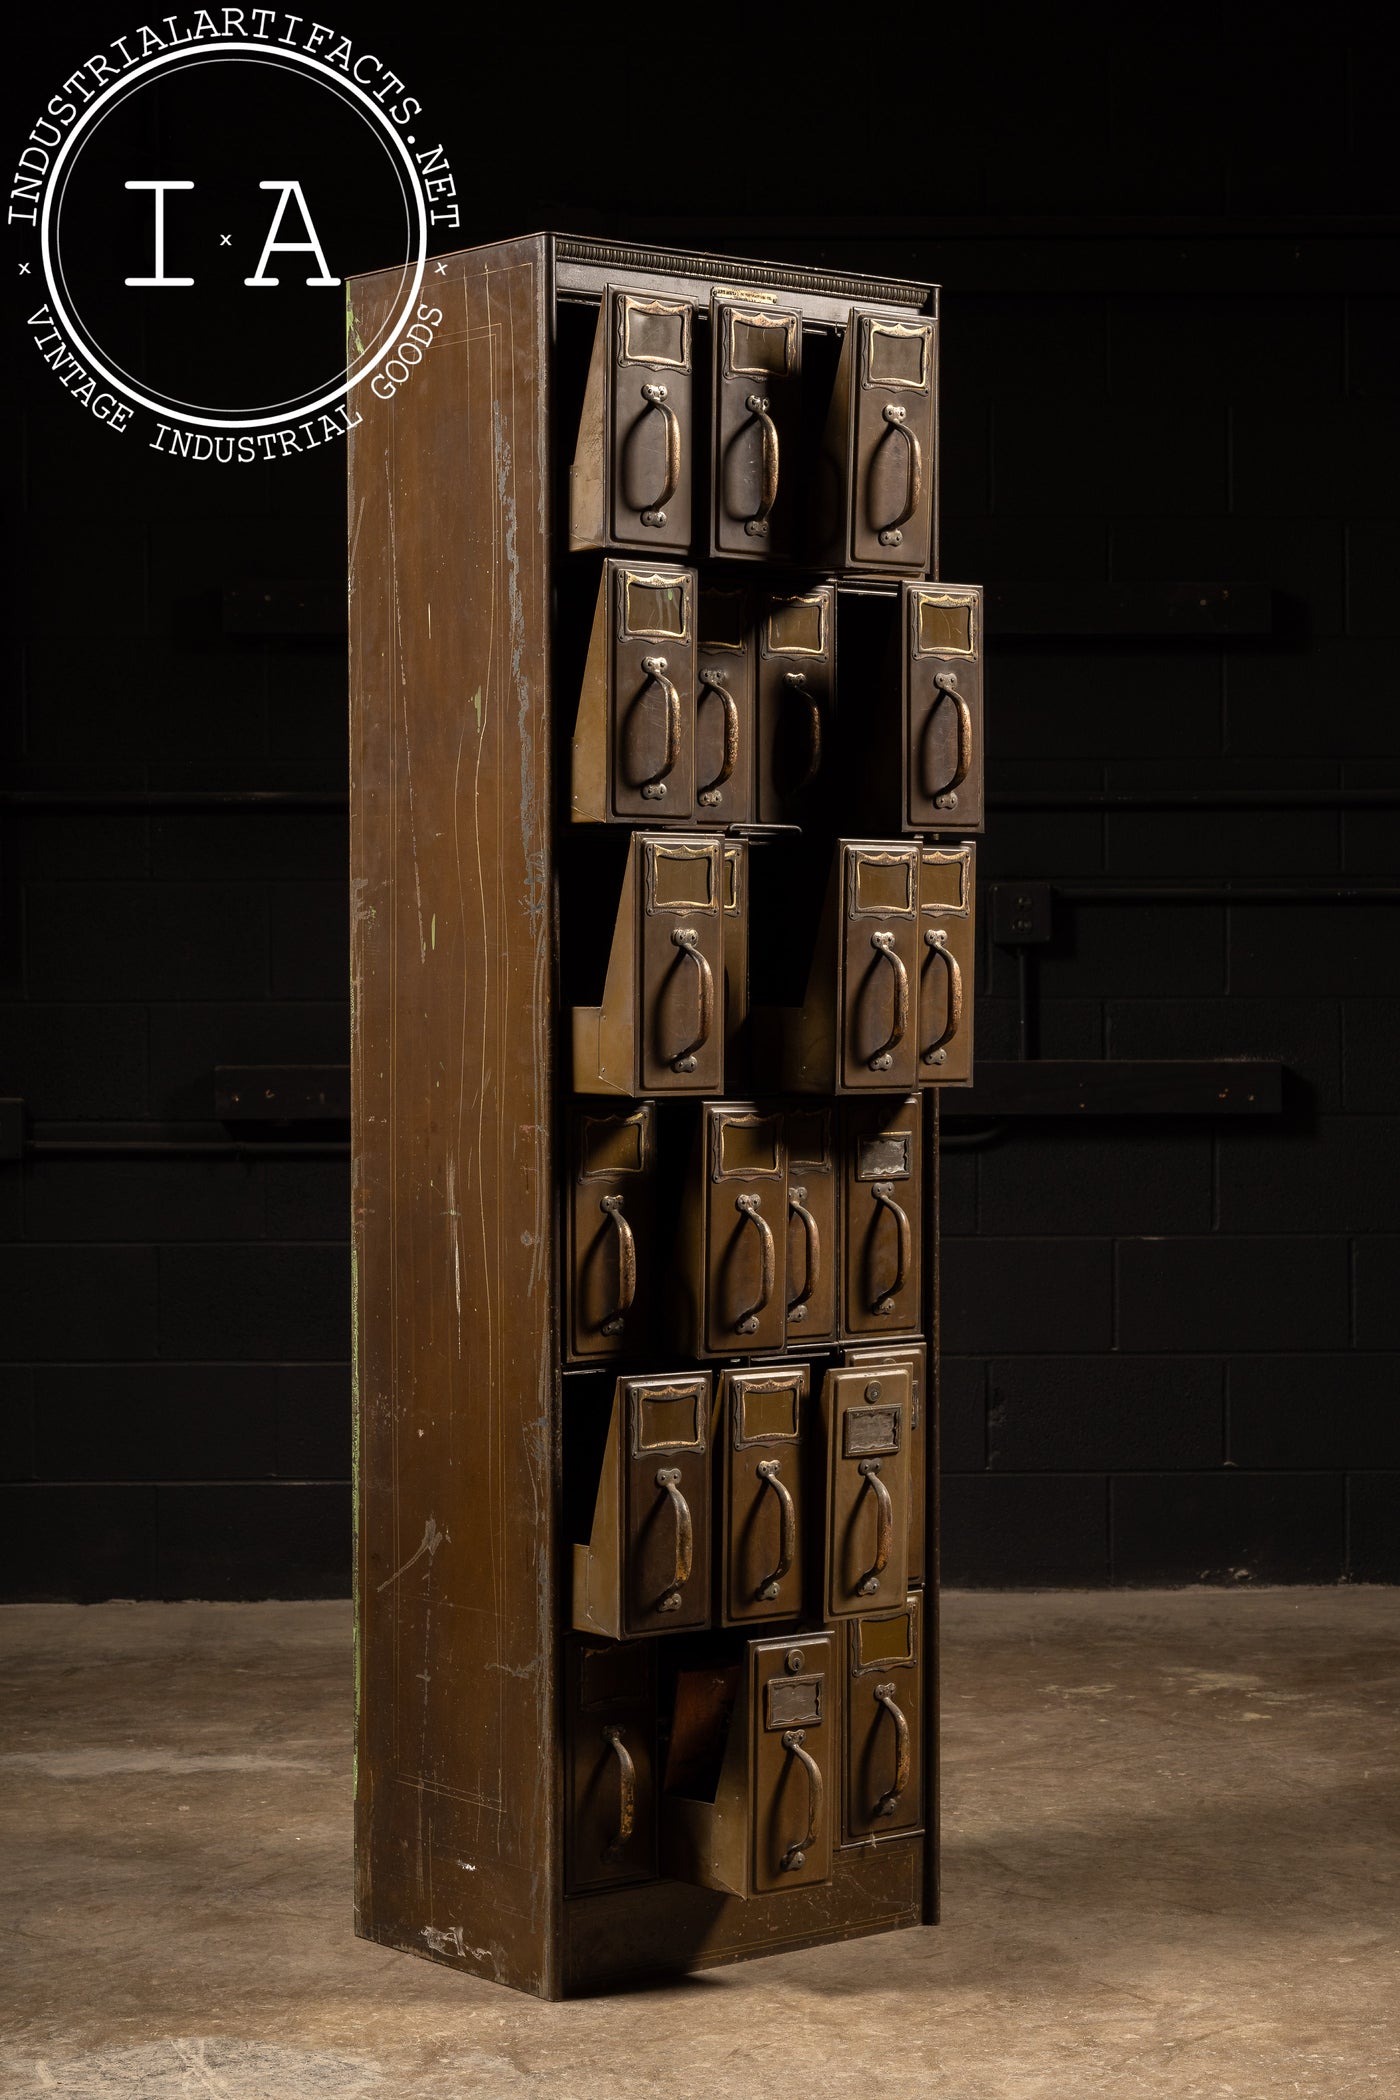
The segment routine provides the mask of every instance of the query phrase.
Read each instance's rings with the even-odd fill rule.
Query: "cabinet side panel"
[[[363,419],[350,437],[351,827],[357,1524],[357,1930],[366,1935],[544,1995],[555,1992],[557,1770],[553,1645],[557,1485],[551,1129],[550,780],[548,718],[547,246],[531,239],[454,257],[426,279],[423,302],[442,311],[432,344],[389,402],[362,384],[350,398]],[[351,283],[351,326],[366,344],[384,321],[399,280],[388,274]]]

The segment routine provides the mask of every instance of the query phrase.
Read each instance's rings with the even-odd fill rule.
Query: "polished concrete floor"
[[[941,1928],[754,1962],[679,1985],[591,2002],[546,2006],[353,1940],[350,1930],[349,1610],[337,1605],[26,1607],[0,1612],[0,2093],[29,2100],[465,2100],[629,2100],[676,2095],[688,2100],[909,2100],[1136,2100],[1136,2096],[1391,2100],[1400,2090],[1400,1850],[1396,1830],[1400,1595],[1368,1590],[952,1596],[946,1606],[945,1922]]]

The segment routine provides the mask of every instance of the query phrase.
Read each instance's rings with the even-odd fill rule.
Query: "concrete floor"
[[[952,1596],[946,1610],[945,1924],[939,1929],[767,1959],[671,1988],[564,2006],[546,2006],[353,1940],[350,1906],[349,1613],[340,1605],[21,1607],[0,1614],[0,1931],[0,2093],[22,2100],[210,2100],[640,2099],[644,2096],[889,2100],[1131,2100],[1140,2095],[1391,2100],[1400,2088],[1400,1857],[1395,1820],[1400,1599],[1392,1591]]]

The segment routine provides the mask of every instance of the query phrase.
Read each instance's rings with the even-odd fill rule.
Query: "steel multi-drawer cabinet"
[[[971,1083],[975,833],[982,828],[982,593],[938,578],[937,293],[930,287],[541,234],[434,261],[434,345],[397,389],[359,390],[350,441],[357,1682],[356,1901],[361,1934],[547,1997],[937,1917],[937,1177],[940,1088]],[[398,272],[351,281],[352,325],[369,342],[395,311]]]

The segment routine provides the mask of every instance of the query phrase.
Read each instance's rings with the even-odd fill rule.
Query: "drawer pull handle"
[[[948,1045],[959,1032],[963,1015],[963,979],[960,967],[948,944],[946,932],[930,928],[924,933],[930,961],[936,956],[947,970],[947,1008],[944,1029],[934,1042],[923,1051],[923,1062],[928,1063],[942,1062]]]
[[[690,1508],[680,1488],[681,1474],[679,1468],[660,1468],[655,1477],[655,1485],[669,1497],[675,1515],[676,1537],[674,1568],[670,1585],[660,1598],[656,1608],[662,1612],[678,1610],[682,1602],[681,1591],[691,1575],[693,1554],[693,1529]]]
[[[789,1187],[788,1195],[789,1215],[797,1217],[802,1226],[805,1245],[805,1273],[802,1288],[788,1301],[787,1318],[794,1322],[805,1322],[807,1315],[807,1307],[821,1276],[821,1243],[817,1220],[806,1204],[807,1190],[805,1186]]]
[[[895,1699],[896,1685],[892,1682],[874,1686],[874,1698],[889,1714],[895,1727],[895,1772],[892,1786],[877,1801],[874,1813],[878,1818],[893,1815],[900,1799],[908,1786],[911,1772],[911,1741],[908,1720]]]
[[[619,1194],[611,1194],[600,1199],[600,1211],[609,1218],[616,1230],[618,1262],[618,1288],[614,1311],[600,1324],[603,1335],[614,1336],[622,1332],[626,1316],[635,1301],[637,1277],[635,1238],[629,1223],[623,1214],[623,1197]]]
[[[713,1024],[715,1000],[713,974],[710,964],[700,949],[698,932],[693,928],[676,928],[671,935],[672,944],[695,965],[698,975],[698,1014],[696,1031],[692,1040],[670,1058],[672,1069],[678,1073],[689,1073],[696,1069],[696,1053],[707,1044]]]
[[[900,404],[887,401],[882,410],[885,423],[903,439],[907,448],[907,472],[905,502],[902,508],[878,533],[879,543],[888,548],[902,545],[902,528],[918,509],[922,495],[922,452],[917,433],[908,425],[906,408]]]
[[[810,786],[820,772],[823,754],[822,721],[819,701],[808,685],[806,672],[790,671],[785,674],[785,683],[788,689],[805,704],[808,711],[808,763],[804,773],[794,786],[792,793],[801,792]]]
[[[667,795],[666,779],[676,765],[680,751],[681,727],[681,700],[677,686],[667,677],[668,661],[665,656],[654,655],[642,657],[641,666],[649,680],[656,683],[662,690],[666,711],[666,727],[665,748],[662,764],[640,790],[644,798],[658,800]]]
[[[944,783],[926,790],[935,805],[941,807],[956,807],[955,791],[967,777],[973,763],[973,725],[970,707],[957,688],[956,673],[942,672],[934,675],[938,696],[928,718],[930,724],[942,699],[951,700],[957,716],[957,745],[955,767],[950,777]]]
[[[877,1205],[886,1209],[893,1215],[897,1229],[897,1257],[896,1274],[887,1292],[877,1295],[873,1303],[873,1310],[878,1315],[887,1316],[895,1312],[895,1301],[905,1287],[912,1258],[912,1228],[908,1214],[894,1198],[892,1182],[876,1182],[871,1185],[872,1195]]]
[[[795,1871],[805,1866],[807,1853],[816,1842],[823,1807],[824,1791],[821,1772],[815,1760],[805,1748],[805,1729],[793,1729],[784,1732],[781,1739],[783,1748],[799,1761],[806,1772],[809,1790],[807,1828],[804,1836],[787,1847],[780,1862],[780,1871]]]
[[[614,1752],[618,1764],[619,1794],[618,1826],[614,1835],[603,1848],[602,1856],[605,1861],[614,1862],[622,1855],[634,1832],[636,1813],[636,1774],[634,1761],[626,1745],[622,1728],[611,1724],[602,1729],[602,1738]]]
[[[774,1235],[761,1210],[761,1198],[755,1194],[742,1194],[736,1198],[735,1206],[742,1218],[750,1221],[759,1232],[761,1268],[758,1298],[734,1322],[734,1332],[749,1336],[756,1332],[760,1324],[759,1317],[767,1308],[771,1300],[775,1280],[776,1264]]]
[[[662,383],[646,383],[641,389],[643,401],[662,415],[665,425],[666,457],[665,479],[661,490],[651,505],[640,512],[641,523],[661,528],[666,523],[665,506],[675,495],[679,484],[681,469],[681,439],[679,418],[668,402],[668,388]]]
[[[756,1596],[763,1601],[774,1601],[779,1597],[781,1582],[792,1569],[796,1548],[796,1513],[793,1498],[786,1485],[779,1477],[780,1460],[775,1459],[760,1461],[756,1469],[758,1480],[773,1489],[779,1500],[780,1518],[780,1539],[777,1565],[758,1587]]]
[[[777,496],[779,477],[779,441],[777,429],[769,411],[769,401],[754,392],[746,398],[745,407],[760,423],[762,444],[761,488],[758,508],[745,522],[745,531],[754,536],[766,536],[767,523]]]
[[[897,951],[895,935],[887,931],[877,931],[871,935],[871,946],[878,956],[888,960],[894,973],[893,1010],[889,1034],[867,1061],[869,1069],[878,1072],[889,1071],[893,1062],[892,1052],[902,1042],[908,1026],[910,1006],[910,989],[908,971]]]
[[[880,1475],[881,1462],[877,1457],[861,1461],[858,1470],[865,1483],[874,1493],[876,1500],[876,1547],[874,1561],[855,1587],[861,1596],[872,1596],[880,1590],[880,1578],[889,1562],[893,1541],[893,1500]]]
[[[698,791],[698,801],[703,806],[710,807],[721,801],[721,791],[733,774],[739,755],[740,721],[737,703],[725,684],[726,673],[720,669],[711,670],[701,669],[698,676],[701,693],[711,692],[720,700],[724,714],[724,737],[722,763],[719,772]]]

